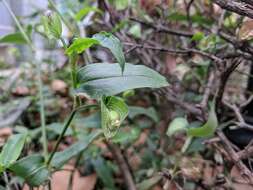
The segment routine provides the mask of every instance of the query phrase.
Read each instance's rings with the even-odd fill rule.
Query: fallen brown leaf
[[[56,79],[55,81],[54,79],[51,85],[52,90],[56,93],[65,94],[66,94],[67,90],[67,85],[64,81]]]
[[[13,95],[20,96],[25,96],[30,94],[30,93],[29,89],[25,86],[19,86],[15,88],[12,92]]]
[[[3,127],[5,128],[1,128],[0,131],[0,137],[5,137],[3,138],[9,137],[12,133],[12,128],[8,127]]]
[[[240,29],[239,28],[238,36],[240,40],[249,40],[253,38],[253,20],[251,19],[249,20],[244,21]]]

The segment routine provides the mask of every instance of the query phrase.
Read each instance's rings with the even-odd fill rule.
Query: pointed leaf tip
[[[112,53],[116,59],[119,64],[121,68],[122,73],[124,72],[125,66],[125,59],[123,51],[123,47],[119,39],[112,34],[110,33],[104,32],[100,32],[100,33],[93,35],[93,37],[92,38],[97,40],[98,42],[99,40],[100,45],[104,47],[109,49]]]

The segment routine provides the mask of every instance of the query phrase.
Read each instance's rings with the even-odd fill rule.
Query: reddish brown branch
[[[208,80],[204,93],[203,98],[200,104],[200,105],[202,109],[207,107],[208,102],[211,91],[211,90],[214,80],[215,76],[214,78],[214,73],[212,72],[210,72],[208,79]]]
[[[187,102],[185,102],[181,100],[170,92],[170,89],[166,88],[164,88],[157,91],[157,93],[158,93],[168,101],[173,103],[179,106],[184,109],[185,109],[185,111],[190,113],[194,115],[200,119],[201,120],[205,119],[203,117],[202,111],[198,108],[192,104],[191,104]]]
[[[230,76],[237,67],[242,61],[241,59],[235,59],[233,60],[229,63],[227,64],[231,64],[226,68],[225,68],[221,75],[221,77],[218,91],[216,99],[216,103],[218,107],[221,107],[222,100],[226,85],[228,80]]]
[[[247,147],[243,150],[239,152],[238,153],[239,158],[242,159],[246,159],[252,156],[253,154],[253,146],[249,147],[247,149]]]
[[[249,17],[253,19],[253,6],[249,4],[242,2],[234,0],[211,0],[222,8],[227,10],[230,11],[234,12],[240,15]]]
[[[241,0],[244,2],[252,6],[253,6],[253,1],[251,0]]]
[[[223,61],[223,60],[216,56],[212,54],[207,53],[200,50],[190,48],[176,49],[169,48],[161,46],[162,45],[157,46],[153,46],[142,44],[138,44],[127,42],[123,43],[128,46],[132,46],[135,48],[131,48],[131,51],[137,48],[149,49],[153,50],[162,51],[169,53],[176,54],[183,54],[194,53],[208,58],[218,63],[222,63]],[[129,50],[126,52],[129,53]]]
[[[253,175],[250,171],[243,163],[240,159],[242,158],[236,153],[232,147],[230,142],[229,141],[221,131],[218,131],[217,133],[221,140],[224,145],[224,149],[228,152],[228,154],[233,162],[239,169],[244,177],[246,177],[249,181],[252,186],[253,183]]]

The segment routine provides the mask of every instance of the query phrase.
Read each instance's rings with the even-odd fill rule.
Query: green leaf
[[[129,0],[116,0],[118,1],[114,1],[115,6],[116,10],[123,10],[127,8],[129,4]]]
[[[42,184],[49,179],[50,175],[50,173],[46,167],[43,156],[36,154],[34,155],[28,156],[24,158],[19,160],[12,165],[11,164],[10,170],[14,172],[16,175],[22,178],[31,186],[38,186]]]
[[[53,158],[51,165],[53,167],[58,169],[60,168],[72,158],[75,156],[79,155],[78,154],[86,149],[101,133],[101,131],[99,130],[92,133],[84,139],[83,139],[72,145],[63,151],[59,152],[57,152]]]
[[[15,134],[17,135],[12,135],[5,144],[0,155],[0,162],[1,168],[7,168],[13,163],[17,160],[20,155],[24,145],[26,139],[26,135],[24,134]]]
[[[125,130],[121,128],[118,132],[111,140],[111,141],[115,143],[119,143],[124,144],[133,142],[139,137],[141,130],[139,128],[135,127],[131,127],[130,130]]]
[[[113,96],[109,96],[107,97],[103,97],[101,101],[101,123],[104,134],[106,138],[111,138],[116,135],[117,132],[121,124],[127,116],[128,114],[128,106],[125,104],[124,100],[118,97]]]
[[[129,118],[133,119],[135,117],[139,115],[144,115],[150,118],[155,122],[158,122],[159,120],[156,110],[152,107],[148,108],[146,108],[135,106],[129,106]]]
[[[211,106],[211,107],[208,118],[207,122],[201,127],[197,128],[189,128],[187,132],[187,133],[189,136],[198,137],[209,137],[213,135],[215,131],[218,126],[218,122],[217,117],[215,111],[215,103],[213,102]]]
[[[111,30],[111,33],[114,33],[119,31],[127,27],[129,23],[129,20],[124,19],[122,20],[121,20],[117,23],[115,24]]]
[[[82,68],[78,71],[78,80],[80,87],[75,91],[81,93],[86,93],[91,97],[96,99],[100,99],[103,95],[108,96],[115,95],[130,89],[142,88],[147,87],[154,88],[158,88],[168,86],[168,82],[165,78],[155,71],[145,66],[141,65],[125,64],[125,70],[122,76],[120,69],[116,64],[111,64],[105,63],[101,64],[91,64],[86,66]]]
[[[185,118],[181,117],[176,117],[178,118],[173,119],[172,123],[171,121],[170,123],[166,133],[169,136],[171,136],[178,132],[183,131],[187,131],[187,127],[189,124],[187,120]]]
[[[233,13],[228,16],[222,19],[224,19],[223,21],[223,25],[227,28],[232,29],[230,28],[235,28],[239,26],[238,17],[239,16],[235,13]],[[244,25],[243,22],[242,25]],[[250,19],[249,21],[251,21]]]
[[[3,171],[4,172],[6,168],[0,165],[0,173],[1,175]]]
[[[29,37],[31,37],[33,31],[33,27],[30,23],[26,28],[26,32]]]
[[[198,152],[206,150],[204,149],[206,148],[204,143],[202,142],[207,139],[201,138],[195,138],[193,139],[192,140],[192,141],[186,151],[188,155],[189,154],[190,154]]]
[[[145,179],[145,180],[138,184],[137,185],[137,189],[140,190],[148,190],[150,189],[159,182],[162,178],[162,176],[155,176],[148,179]]]
[[[217,48],[217,44],[220,42],[220,38],[217,35],[211,34],[207,36],[206,36],[202,39],[199,41],[198,48],[199,48],[204,51],[212,51],[216,49]]]
[[[136,38],[141,38],[142,34],[141,33],[141,25],[138,23],[134,25],[129,29],[129,33],[135,37]]]
[[[53,12],[47,15],[42,17],[42,21],[44,28],[44,32],[49,36],[47,37],[51,37],[48,35],[50,35],[57,39],[60,39],[62,34],[62,25],[60,17],[57,13]]]
[[[99,43],[97,40],[90,38],[79,38],[75,39],[73,43],[67,48],[66,53],[66,54],[70,55],[76,53],[78,54],[81,53],[92,46],[96,44],[100,44]]]
[[[52,123],[46,126],[47,131],[57,133],[55,134],[60,135],[64,127],[64,124],[62,123]],[[64,136],[67,136],[73,134],[73,132],[72,128],[68,128],[66,131]]]
[[[43,31],[45,35],[49,38],[51,37],[51,35],[49,31],[48,21],[48,17],[46,16],[42,16],[41,19],[41,23],[43,27],[43,30],[45,31]]]
[[[112,170],[105,161],[102,157],[99,157],[95,159],[92,159],[92,163],[96,172],[98,176],[102,181],[105,187],[111,190],[116,190],[116,188],[114,184],[114,179],[112,174]]]
[[[205,36],[203,32],[196,32],[191,39],[193,41],[201,41]]]
[[[0,38],[0,43],[4,43],[19,44],[26,44],[27,42],[23,36],[24,35],[20,32],[16,32],[16,33],[9,34],[4,36]]]
[[[81,129],[80,130],[84,128],[86,129],[91,128],[100,128],[101,126],[101,116],[100,112],[96,112],[92,114],[86,117],[85,117],[82,115],[77,116],[75,120],[75,126],[77,126],[77,129]]]
[[[122,73],[124,72],[125,64],[125,59],[123,51],[123,48],[121,43],[119,39],[110,33],[104,32],[100,32],[100,33],[93,35],[93,37],[92,38],[97,40],[101,46],[108,48],[112,53],[116,59],[119,64],[121,68]]]
[[[132,89],[130,90],[125,91],[122,95],[123,98],[126,99],[135,95],[135,91]]]
[[[76,12],[75,18],[78,22],[79,21],[84,17],[90,12],[92,11],[102,14],[102,11],[99,9],[95,7],[87,6],[85,7],[79,11],[78,12],[77,14]]]

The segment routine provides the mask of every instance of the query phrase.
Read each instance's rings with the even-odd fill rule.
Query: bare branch
[[[182,54],[195,53],[208,58],[218,63],[222,63],[223,61],[223,60],[216,56],[212,54],[207,53],[200,50],[195,49],[191,48],[187,48],[177,49],[168,48],[158,45],[160,46],[153,46],[142,44],[136,44],[128,42],[124,42],[124,45],[131,46],[135,47],[133,48],[132,48],[126,52],[128,53],[133,50],[137,48],[149,49],[154,50],[163,51],[168,53],[177,54]]]
[[[249,4],[246,4],[246,3],[234,0],[211,0],[222,8],[236,13],[240,15],[249,17],[253,19],[253,6]]]
[[[240,159],[239,155],[236,153],[232,147],[230,142],[229,141],[221,131],[218,131],[217,133],[224,145],[225,150],[229,153],[229,155],[231,158],[234,164],[238,167],[242,174],[242,175],[248,179],[250,184],[252,185],[253,183],[253,176],[249,169],[244,165]]]
[[[251,0],[241,0],[244,2],[253,6],[253,1]]]
[[[116,161],[117,161],[122,174],[124,178],[129,190],[137,190],[132,176],[127,163],[126,162],[126,161],[122,154],[120,149],[119,148],[116,144],[114,144],[107,142],[107,145],[112,153],[115,157]]]
[[[202,109],[206,107],[207,107],[209,97],[211,92],[211,88],[214,81],[214,73],[212,72],[210,72],[208,80],[204,93],[203,98],[200,104],[200,105]]]
[[[161,33],[167,33],[172,35],[176,35],[180,36],[189,37],[191,38],[194,34],[195,33],[189,32],[181,31],[177,29],[176,30],[167,28],[167,27],[160,25],[156,25],[152,23],[144,22],[146,21],[139,20],[136,18],[131,18],[129,19],[135,22],[137,22],[148,27],[152,28],[156,30],[156,32]]]

